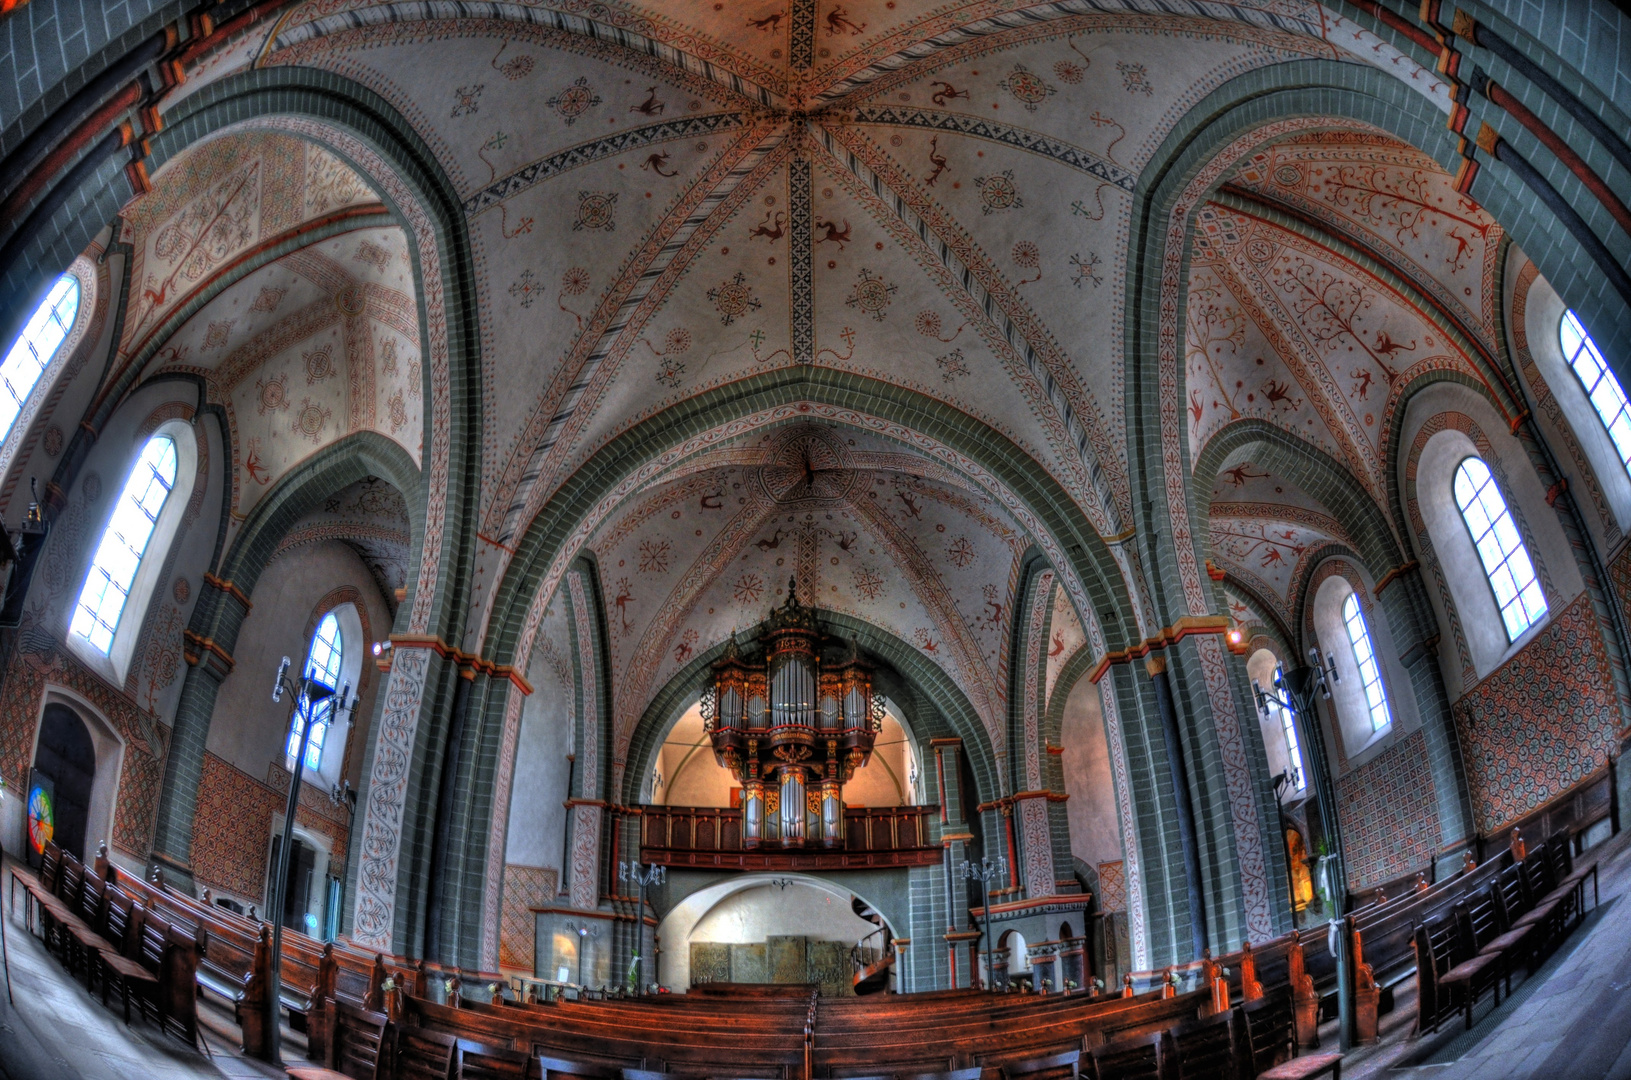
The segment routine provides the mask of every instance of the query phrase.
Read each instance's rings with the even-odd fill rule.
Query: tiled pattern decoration
[[[1427,866],[1435,854],[1438,836],[1436,792],[1423,733],[1418,730],[1337,780],[1338,808],[1348,866],[1349,890],[1361,890]]]
[[[1497,832],[1515,819],[1557,797],[1603,766],[1614,744],[1617,712],[1608,657],[1588,594],[1582,593],[1522,650],[1461,698],[1454,709],[1473,802],[1476,828],[1486,836]],[[1620,565],[1615,567],[1615,578],[1623,576]]]
[[[1126,911],[1127,903],[1123,865],[1121,861],[1099,863],[1097,867],[1099,879],[1099,910],[1107,912]]]
[[[217,755],[206,752],[195,817],[191,867],[199,884],[264,903],[264,889],[270,852],[273,817],[286,805],[287,793],[248,774]],[[309,783],[302,788],[302,800],[295,819],[300,826],[325,835],[332,846],[331,869],[345,864],[348,834],[345,826],[312,809],[320,795]]]
[[[147,857],[171,729],[137,705],[133,698],[90,673],[61,646],[33,628],[26,619],[4,680],[5,693],[0,701],[0,772],[15,792],[25,787],[42,699],[48,684],[68,688],[88,703],[126,740],[112,832],[113,847],[140,860]]]
[[[554,899],[558,886],[558,870],[551,868],[506,864],[504,868],[500,931],[500,965],[505,968],[517,968],[532,972],[535,962],[536,917],[530,909],[544,905]]]

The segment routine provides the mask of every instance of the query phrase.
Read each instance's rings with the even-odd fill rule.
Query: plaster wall
[[[357,624],[344,637],[345,669],[362,675],[354,717],[372,717],[375,693],[382,680],[368,653],[371,643],[390,625],[388,613],[365,563],[346,543],[331,541],[290,549],[276,557],[260,577],[235,650],[239,663],[221,686],[207,741],[207,750],[254,777],[265,777],[271,764],[283,767],[289,718],[289,699],[274,703],[269,692],[278,657],[289,656],[293,673],[304,664],[309,644],[307,630],[320,603],[335,590],[349,585],[359,592],[367,623],[366,632]],[[330,730],[323,758],[322,780],[337,782],[350,730]],[[349,776],[354,787],[359,783],[362,754],[352,751]]]
[[[559,662],[569,655],[567,627],[559,609],[565,606],[558,601],[546,616],[544,631],[549,646],[536,649],[527,677],[536,690],[523,703],[512,786],[505,859],[509,863],[560,870],[563,865],[570,761],[574,746],[575,705],[570,664]]]
[[[688,936],[687,942],[747,943],[762,942],[769,936],[800,935],[813,939],[839,941],[853,944],[876,929],[875,924],[862,919],[853,912],[848,897],[827,888],[798,883],[782,888],[766,883],[731,894],[713,907],[699,920]]]
[[[1084,676],[1071,689],[1065,702],[1060,735],[1063,747],[1062,764],[1066,791],[1069,797],[1065,805],[1068,819],[1072,855],[1091,866],[1122,859],[1122,848],[1109,755],[1097,685]]]
[[[1614,520],[1622,531],[1631,528],[1631,478],[1596,410],[1563,354],[1558,331],[1567,306],[1544,277],[1536,277],[1530,285],[1525,300],[1522,328],[1532,358],[1549,394],[1554,398],[1578,446],[1586,458]],[[1519,273],[1528,259],[1515,251],[1506,276],[1507,292],[1505,310],[1511,315],[1513,294]],[[1602,551],[1610,547],[1599,516],[1590,512],[1583,514]],[[1555,430],[1547,430],[1563,469],[1577,464],[1565,450]],[[1537,422],[1552,429],[1551,418],[1545,408],[1536,413]],[[1575,495],[1584,501],[1589,495],[1582,487]],[[1530,391],[1533,396],[1537,389],[1531,384]],[[1519,364],[1520,378],[1525,374]]]
[[[1546,492],[1522,445],[1508,433],[1507,424],[1480,398],[1460,386],[1441,384],[1419,393],[1407,409],[1402,445],[1411,446],[1423,424],[1443,412],[1457,412],[1472,419],[1489,443],[1487,454],[1464,432],[1448,428],[1432,435],[1421,450],[1416,475],[1416,499],[1432,542],[1438,568],[1447,584],[1476,676],[1481,678],[1518,652],[1567,602],[1580,593],[1585,585],[1556,512],[1546,501]],[[1466,456],[1479,456],[1489,464],[1508,506],[1518,522],[1529,555],[1546,591],[1550,616],[1509,643],[1487,579],[1452,492],[1454,471]],[[1453,700],[1467,690],[1454,643],[1447,641],[1441,650],[1446,686]],[[1441,626],[1451,626],[1442,595],[1430,588]]]

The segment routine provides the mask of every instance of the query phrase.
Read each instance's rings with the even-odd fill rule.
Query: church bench
[[[771,1065],[776,1077],[786,1076],[791,1066],[803,1067],[802,1033],[784,1038],[780,1047],[745,1050],[714,1037],[677,1043],[665,1040],[657,1046],[623,1026],[587,1032],[538,1023],[535,1017],[511,1008],[473,1004],[452,1008],[407,995],[397,996],[405,1023],[530,1053],[575,1060],[613,1068],[648,1068],[655,1063],[670,1072],[677,1066],[703,1065],[730,1069],[738,1075],[752,1075],[751,1066]],[[748,1072],[737,1072],[737,1066],[749,1068]],[[770,1060],[772,1049],[780,1061]]]
[[[448,1080],[452,1070],[457,1047],[457,1037],[451,1034],[410,1025],[393,1024],[391,1080]]]
[[[461,1038],[456,1043],[454,1074],[456,1080],[540,1080],[541,1074],[537,1056],[521,1051]]]
[[[1171,1033],[1164,1029],[1152,1033],[1133,1036],[1111,1042],[1093,1049],[1090,1057],[1093,1080],[1178,1080],[1176,1056],[1171,1047]]]
[[[1081,1051],[1077,1048],[1056,1053],[1007,1062],[997,1068],[1000,1080],[1077,1080],[1080,1074]]]
[[[540,1054],[536,1059],[538,1063],[540,1080],[616,1080],[618,1070],[588,1062],[582,1062]]]
[[[104,935],[109,947],[98,952],[97,961],[101,969],[102,1001],[106,1007],[110,989],[117,984],[122,999],[125,1022],[129,1023],[131,993],[135,992],[139,999],[143,997],[151,998],[157,992],[158,980],[156,975],[142,967],[136,958],[140,954],[136,945],[144,912],[131,897],[116,885],[109,884],[105,891]]]
[[[1340,1080],[1341,1055],[1328,1053],[1297,1056],[1298,1042],[1292,997],[1289,988],[1278,988],[1236,1009],[1239,1020],[1234,1030],[1236,1037],[1236,1061],[1244,1076],[1267,1080],[1308,1080],[1329,1072],[1334,1080]]]
[[[324,1065],[291,1067],[286,1070],[289,1076],[299,1080],[383,1080],[381,1066],[386,1060],[389,1048],[387,1033],[388,1019],[384,1014],[362,1010],[329,998],[322,1002],[326,1028],[332,1035],[322,1054],[313,1054]]]
[[[270,973],[270,925],[199,901],[156,881],[144,881],[108,865],[104,846],[97,865],[107,866],[122,886],[140,897],[150,911],[161,911],[173,923],[192,931],[199,951],[198,986],[230,1005],[243,1032],[243,1051],[262,1057],[268,1056],[272,1027],[267,1023],[264,996]],[[292,1026],[313,1035],[312,1028],[321,1026],[317,1005],[323,998],[320,971],[323,945],[285,927],[280,968],[280,1002],[290,1013]],[[310,1046],[313,1053],[321,1056],[323,1048],[321,1036]],[[351,999],[353,1006],[366,1004],[365,999]]]
[[[1244,1016],[1240,1009],[1230,1009],[1213,1015],[1181,1024],[1171,1030],[1170,1048],[1177,1061],[1177,1073],[1186,1080],[1241,1080],[1243,1057],[1247,1041]]]
[[[1485,950],[1502,932],[1498,919],[1497,906],[1492,888],[1468,897],[1457,905],[1452,917],[1457,939],[1453,966],[1440,977],[1440,986],[1453,998],[1458,998],[1462,1004],[1467,1030],[1471,1029],[1474,1006],[1485,990],[1492,990],[1496,1008],[1500,1001],[1500,984],[1504,968],[1504,953]]]

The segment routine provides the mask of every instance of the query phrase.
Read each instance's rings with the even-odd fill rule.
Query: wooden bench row
[[[1567,835],[1559,834],[1498,874],[1479,890],[1466,893],[1452,908],[1420,924],[1414,935],[1418,984],[1418,1031],[1435,1030],[1448,1015],[1461,1011],[1470,1030],[1475,1004],[1488,991],[1498,1007],[1503,982],[1510,993],[1511,975],[1520,962],[1531,974],[1541,958],[1566,937],[1585,915],[1585,884],[1591,879],[1596,904],[1596,859],[1587,857],[1576,867]]]
[[[37,925],[49,950],[59,958],[72,975],[83,977],[90,992],[100,980],[104,1006],[111,990],[117,988],[123,1003],[125,1023],[129,1024],[131,1003],[162,1028],[195,1046],[199,1037],[193,989],[197,964],[196,947],[190,935],[99,874],[53,844],[46,845],[38,876],[19,866],[12,867],[10,904],[14,908],[17,885],[25,888],[25,923],[32,933]]]

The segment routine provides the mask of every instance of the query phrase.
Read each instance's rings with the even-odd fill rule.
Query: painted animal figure
[[[665,103],[658,99],[656,93],[656,86],[648,87],[648,97],[640,103],[630,107],[629,111],[641,113],[648,116],[659,116],[665,111]]]
[[[931,163],[935,166],[933,170],[925,179],[926,184],[932,186],[940,174],[946,170],[948,166],[947,158],[943,155],[937,153],[937,135],[931,139],[931,145],[928,156]]]
[[[669,154],[664,152],[650,154],[641,164],[641,168],[652,171],[663,177],[672,177],[677,175],[677,170],[665,172],[663,167],[668,164]]]
[[[921,520],[921,509],[911,492],[902,490],[896,493],[905,506],[905,512],[915,519]]]
[[[940,89],[935,89],[931,96],[933,103],[940,106],[946,105],[950,100],[958,98],[969,99],[971,93],[967,90],[957,90],[954,85],[943,81],[933,81],[930,86]]]
[[[785,534],[783,530],[777,529],[772,538],[758,540],[755,546],[762,552],[768,552],[779,548]]]
[[[817,237],[816,243],[831,241],[837,243],[840,250],[851,240],[851,227],[846,218],[843,222],[844,228],[840,231],[835,223],[818,219],[814,223],[817,229],[825,230],[825,235]]]
[[[839,5],[826,15],[827,30],[828,36],[837,36],[847,30],[852,37],[864,32],[866,24],[857,24],[848,17],[846,9]]]
[[[750,230],[749,238],[763,236],[773,243],[785,234],[785,225],[786,215],[779,211],[774,213],[774,220],[772,224],[772,215],[768,211],[764,222]]]
[[[778,12],[761,19],[748,19],[746,25],[764,32],[772,32],[778,29],[779,25],[785,14]]]

